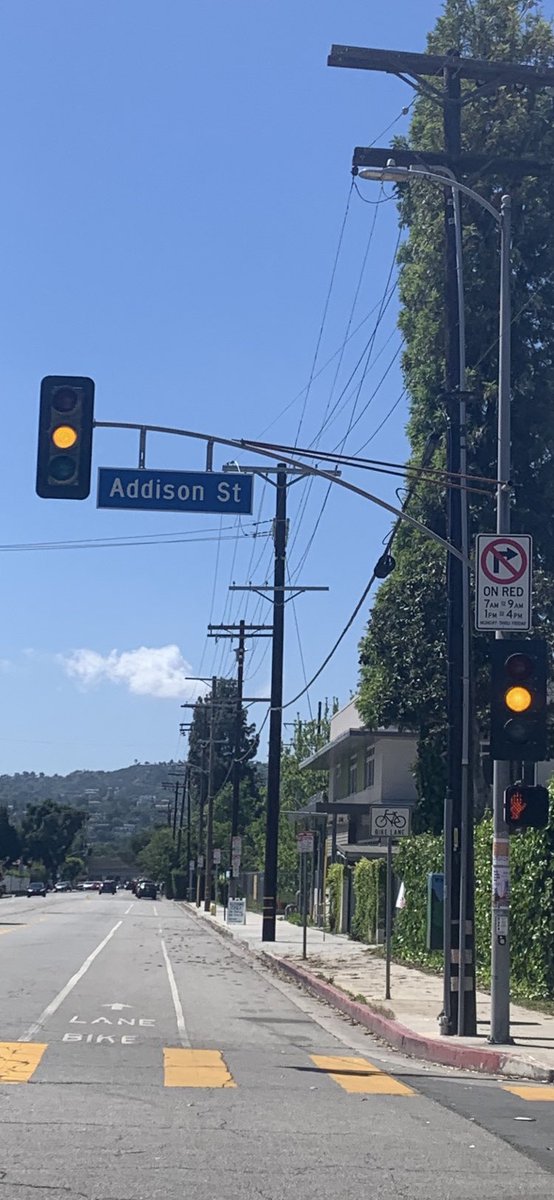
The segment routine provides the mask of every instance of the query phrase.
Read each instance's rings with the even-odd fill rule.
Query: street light
[[[440,172],[417,166],[399,167],[391,159],[385,168],[364,168],[358,172],[361,178],[386,182],[409,182],[419,177],[450,189],[453,197],[459,308],[460,370],[460,426],[465,430],[465,333],[460,195],[466,195],[492,216],[500,231],[499,354],[497,433],[496,533],[500,535],[510,533],[510,500],[509,489],[511,450],[510,397],[511,359],[510,332],[511,327],[510,260],[511,226],[511,198],[503,194],[500,211],[477,192],[457,180],[451,171],[441,167]],[[508,927],[509,908],[507,898],[496,896],[493,889],[492,902],[491,954],[491,1043],[504,1043],[510,1040],[509,986],[510,966]],[[463,624],[462,807],[467,806],[469,775],[469,650],[471,633],[469,601],[467,498],[466,493],[462,518],[463,583]],[[509,781],[509,763],[495,760],[493,782],[493,877],[500,871],[505,874],[509,867],[509,838],[503,810],[503,792]],[[460,1016],[463,1012],[464,997],[463,976],[465,937],[465,887],[460,888],[460,979],[458,1032],[462,1032]],[[463,436],[460,461],[461,485],[463,489],[467,470],[467,450]],[[502,631],[496,631],[496,639],[503,638]],[[466,866],[462,852],[462,870]]]

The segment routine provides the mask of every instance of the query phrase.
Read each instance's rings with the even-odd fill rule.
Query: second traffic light
[[[491,758],[497,760],[534,762],[544,760],[547,754],[547,644],[541,639],[498,639],[491,643],[492,676],[491,681],[491,716],[490,749]]]
[[[48,376],[41,382],[36,491],[41,498],[84,499],[90,495],[90,485],[94,404],[94,381],[87,377]]]

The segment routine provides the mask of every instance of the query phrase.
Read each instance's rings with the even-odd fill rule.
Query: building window
[[[375,750],[374,746],[367,746],[365,754],[364,779],[364,783],[365,789],[374,786],[375,776]]]
[[[350,757],[349,774],[349,794],[355,794],[358,790],[358,767],[357,754]]]

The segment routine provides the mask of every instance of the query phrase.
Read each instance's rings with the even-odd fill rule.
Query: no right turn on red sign
[[[475,590],[476,602],[475,621],[477,630],[529,630],[531,626],[532,558],[532,540],[530,535],[512,534],[506,536],[480,534],[476,540],[476,585]]]

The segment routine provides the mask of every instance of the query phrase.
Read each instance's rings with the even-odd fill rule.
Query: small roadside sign
[[[220,848],[213,848],[213,861],[214,865],[219,865],[221,862],[221,857],[222,853]]]
[[[204,857],[203,855],[199,855],[197,861],[197,865],[200,870],[204,867]]]
[[[410,834],[411,814],[411,806],[382,805],[370,807],[370,836],[374,837],[395,839]]]
[[[476,537],[476,551],[475,622],[477,630],[530,630],[532,622],[531,606],[532,584],[532,539],[530,535],[522,534],[499,535],[481,534]]]
[[[302,831],[297,836],[297,849],[300,854],[313,853],[314,845],[314,836],[312,831]]]
[[[246,901],[243,899],[239,899],[229,898],[227,910],[227,924],[246,924]]]

